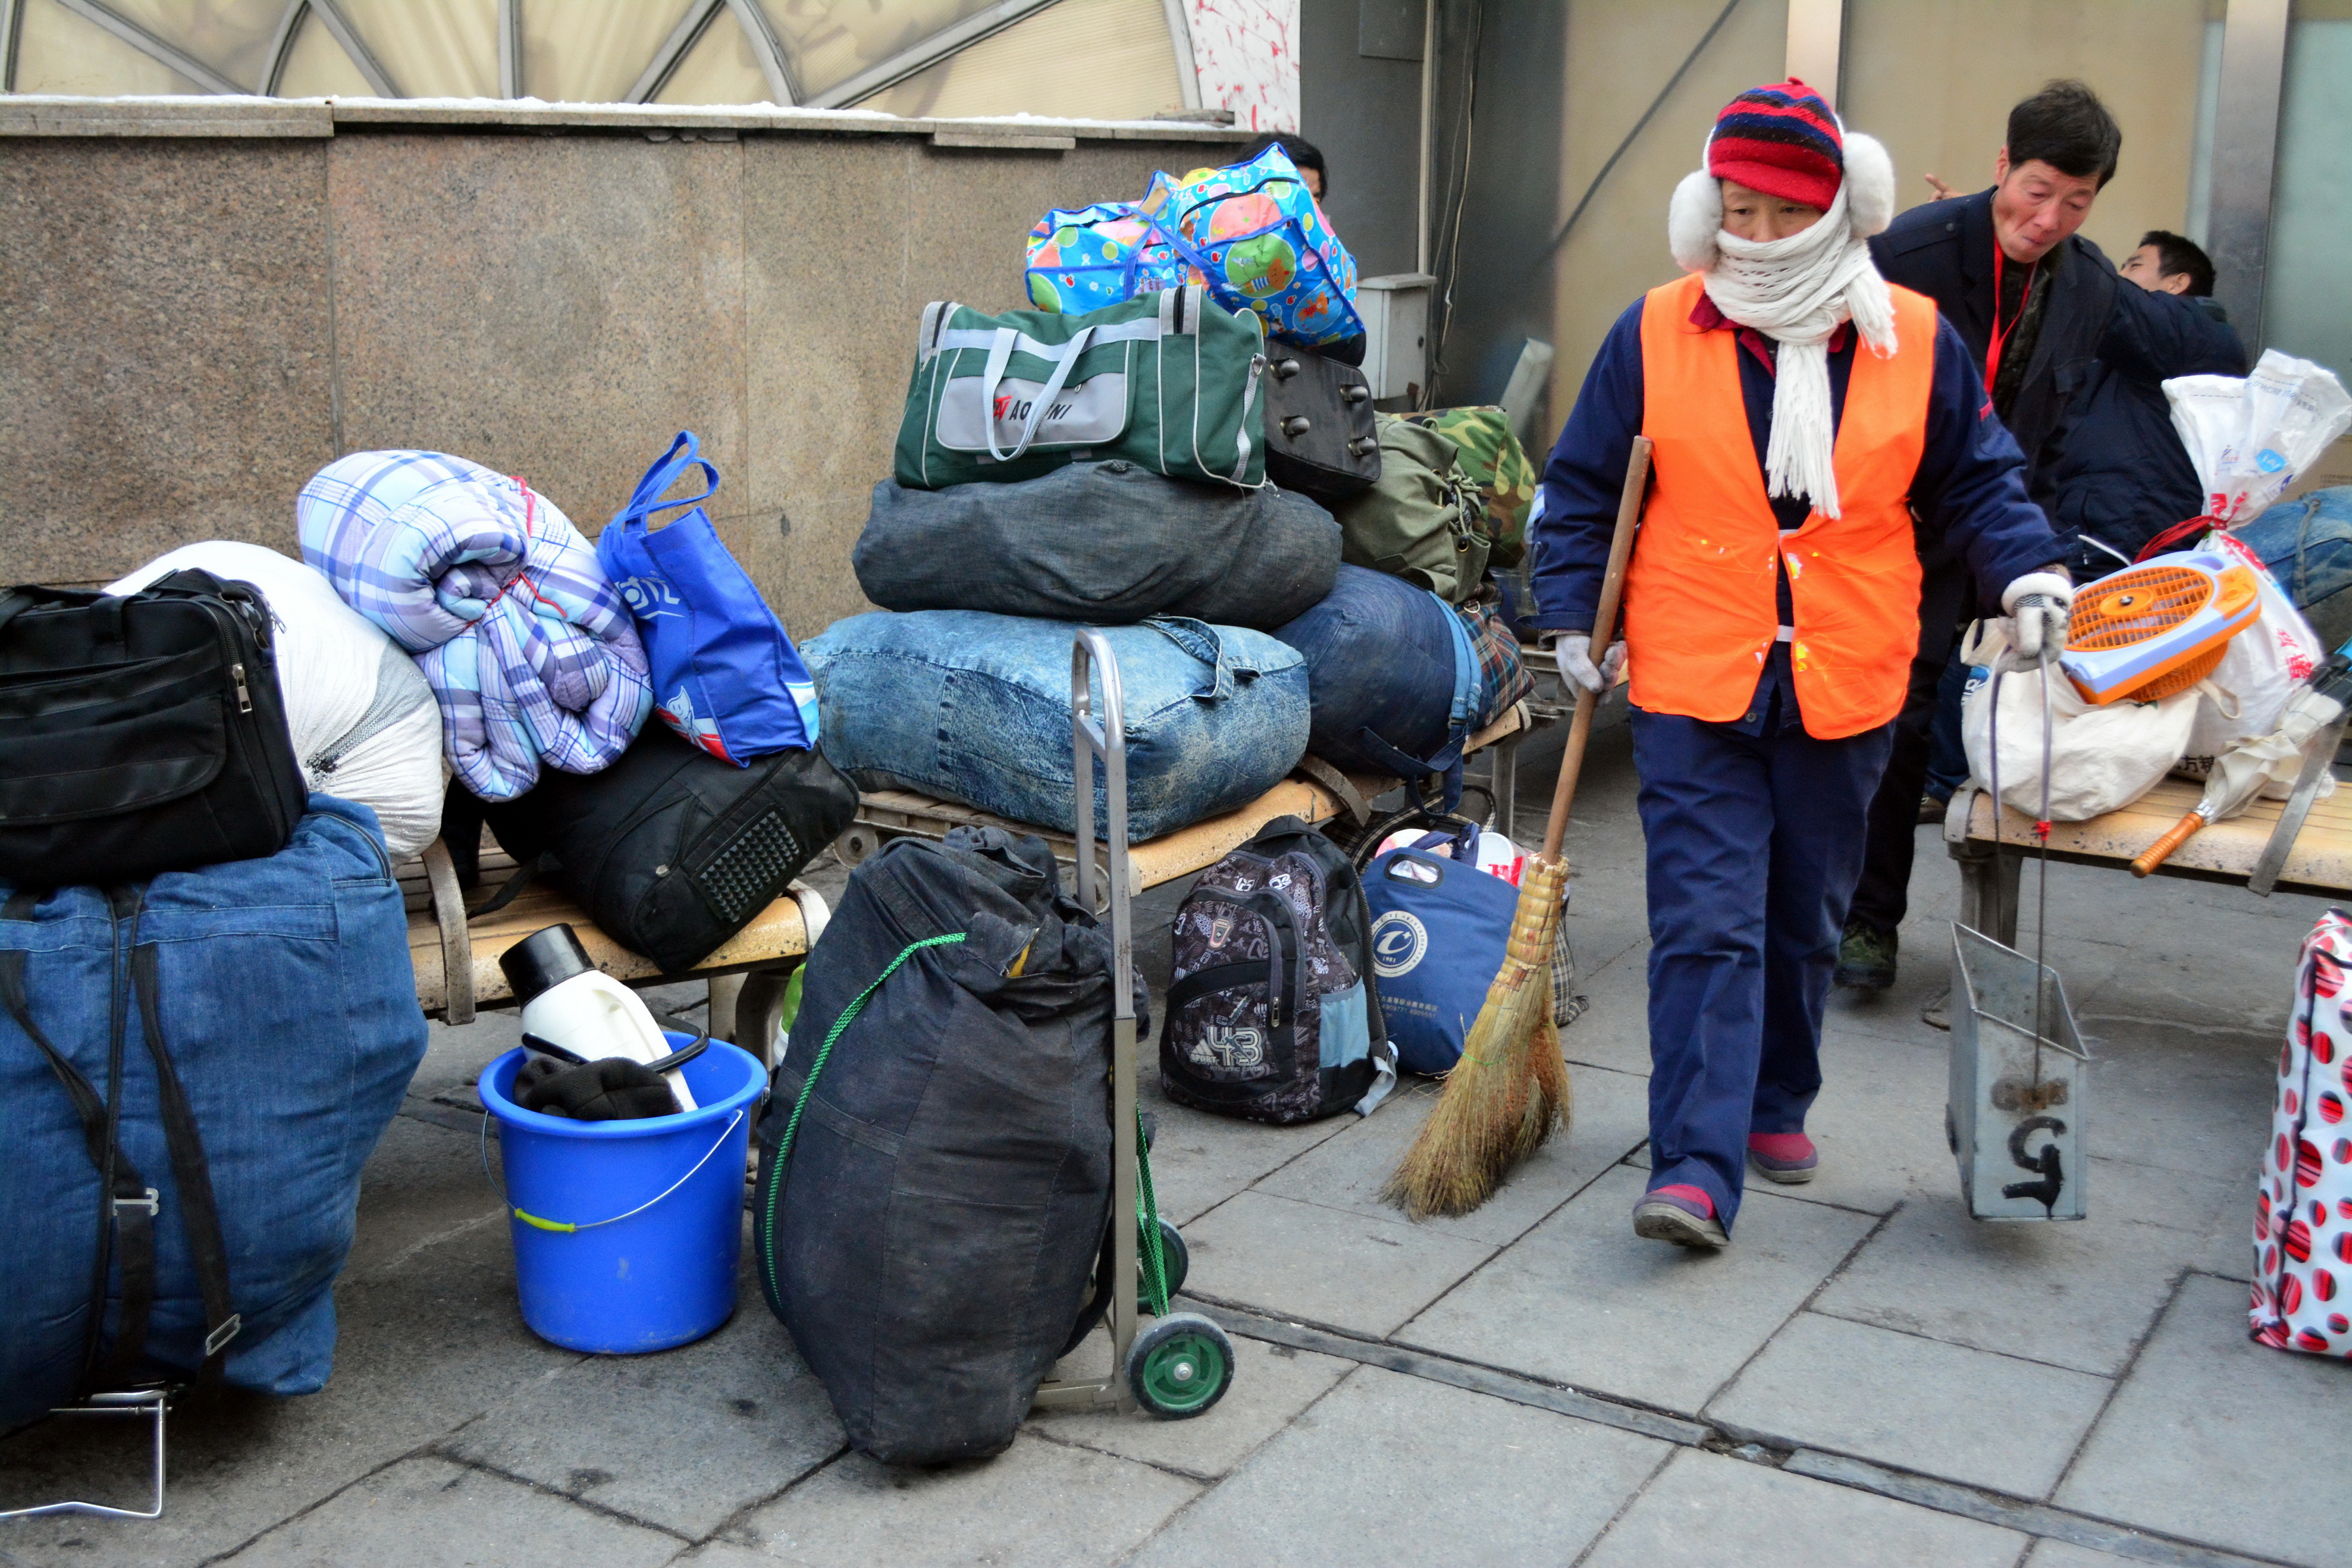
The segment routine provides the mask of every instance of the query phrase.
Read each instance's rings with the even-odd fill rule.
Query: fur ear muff
[[[1895,178],[1890,154],[1878,140],[1866,134],[1848,131],[1843,137],[1844,178],[1851,226],[1856,237],[1866,238],[1886,230],[1894,215]]]
[[[1669,205],[1669,248],[1676,263],[1687,271],[1697,272],[1709,270],[1719,258],[1717,237],[1722,227],[1723,208],[1720,181],[1702,168],[1685,177],[1675,188]]]

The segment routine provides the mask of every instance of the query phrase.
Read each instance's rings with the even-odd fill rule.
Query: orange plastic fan
[[[2086,585],[2074,601],[2063,667],[2086,700],[2101,704],[2125,699],[2147,702],[2189,689],[2218,668],[2230,637],[2251,623],[2259,609],[2257,583],[2247,569],[2210,554],[2165,556]]]

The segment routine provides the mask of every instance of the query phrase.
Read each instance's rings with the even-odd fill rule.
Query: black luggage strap
[[[1267,1031],[1276,1083],[1286,1081],[1297,1073],[1297,970],[1303,954],[1293,908],[1282,894],[1264,891],[1237,896],[1220,889],[1210,891],[1259,915],[1267,921],[1271,938],[1267,958],[1209,966],[1171,984],[1166,998],[1167,1023],[1162,1026],[1171,1030],[1183,1007],[1203,996],[1264,982],[1267,991]],[[1268,1079],[1225,1082],[1192,1077],[1184,1087],[1196,1097],[1237,1103],[1261,1097],[1267,1090]]]
[[[119,989],[110,999],[110,1091],[105,1100],[45,1035],[32,1016],[26,981],[26,953],[13,948],[0,952],[0,1005],[44,1056],[73,1103],[105,1196],[92,1286],[93,1312],[84,1358],[84,1389],[121,1386],[131,1377],[145,1351],[156,1286],[154,1232],[162,1200],[119,1144],[125,1017]],[[157,1004],[161,987],[154,945],[134,947],[128,977],[139,1001],[142,1035],[156,1068],[159,1106],[206,1319],[200,1380],[218,1381],[227,1348],[241,1331],[241,1320],[232,1308],[225,1242],[200,1135],[184,1088],[164,1046]],[[119,1244],[121,1307],[112,1350],[103,1366],[93,1368],[103,1331],[105,1288],[110,1251]],[[0,910],[0,920],[30,920],[37,895],[19,891]],[[134,889],[115,889],[110,896],[118,921],[127,913],[135,921],[143,898]]]
[[[155,1281],[153,1232],[161,1198],[121,1148],[115,1135],[119,1120],[113,1094],[103,1100],[90,1083],[52,1043],[31,1015],[26,981],[26,954],[23,949],[0,950],[0,1005],[44,1057],[74,1105],[90,1160],[100,1174],[101,1194],[91,1289],[92,1310],[82,1359],[81,1392],[111,1376],[119,1383],[143,1349]],[[113,1353],[102,1373],[96,1369],[97,1352],[103,1337],[104,1303],[110,1256],[119,1245],[123,1304]],[[29,921],[38,895],[22,890],[8,900],[0,920]],[[109,1006],[114,1025],[110,1085],[120,1085],[121,1040],[120,1007]]]
[[[656,1074],[675,1070],[705,1053],[711,1042],[709,1029],[695,1030],[697,1039],[671,1053],[639,1065]],[[521,1037],[522,1044],[530,1050],[573,1066],[588,1065],[591,1059],[541,1037],[526,1032]],[[682,1026],[677,1032],[687,1032]],[[666,1024],[676,1020],[664,1019]]]

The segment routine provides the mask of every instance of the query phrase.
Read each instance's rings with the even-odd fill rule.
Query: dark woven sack
[[[1006,1448],[1078,1319],[1109,1215],[1112,1145],[1108,1090],[1113,965],[1109,942],[1090,916],[1064,896],[1045,842],[993,829],[955,829],[944,844],[900,837],[858,867],[805,967],[802,1004],[758,1134],[762,1156],[753,1205],[754,1248],[763,1294],[824,1386],[853,1445],[887,1464],[930,1464],[990,1456]]]

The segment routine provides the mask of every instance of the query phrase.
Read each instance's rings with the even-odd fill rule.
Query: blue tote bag
[[[814,683],[784,627],[720,540],[701,504],[719,488],[716,469],[699,458],[693,434],[680,432],[667,453],[646,471],[630,500],[597,540],[598,561],[630,605],[649,660],[658,715],[679,735],[712,755],[740,767],[763,754],[817,746],[819,721]],[[700,496],[667,502],[659,499],[687,470],[700,468],[709,484]],[[682,506],[693,509],[656,528],[650,519]]]

